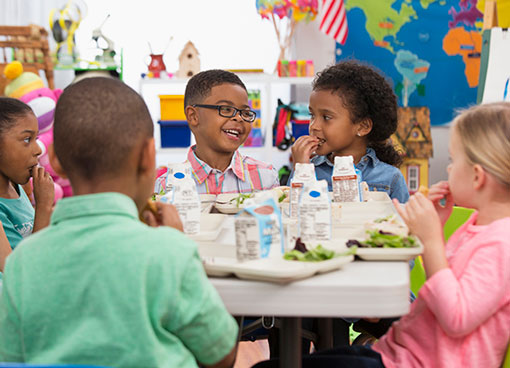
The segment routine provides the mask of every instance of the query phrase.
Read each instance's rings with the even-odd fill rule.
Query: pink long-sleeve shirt
[[[483,226],[474,225],[478,213],[474,213],[470,219],[451,237],[446,246],[446,256],[450,267],[434,274],[421,288],[417,298],[412,304],[410,313],[394,323],[390,330],[372,348],[381,354],[384,365],[389,368],[398,367],[432,367],[436,368],[469,367],[483,368],[500,367],[510,338],[510,217],[504,218]]]

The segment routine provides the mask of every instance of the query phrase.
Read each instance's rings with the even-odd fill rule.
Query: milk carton
[[[359,184],[361,180],[361,173],[354,165],[352,156],[336,156],[334,162],[334,167],[332,177],[333,198],[335,202],[361,202],[361,196]]]
[[[271,198],[260,203],[251,205],[238,214],[235,219],[236,249],[237,258],[240,262],[257,259],[266,258],[282,258],[284,251],[284,240],[282,227],[281,214],[274,200]]]
[[[169,163],[167,167],[167,171],[164,189],[164,193],[169,193],[172,191],[175,181],[181,179],[185,177],[187,178],[191,178],[192,172],[191,164],[187,161],[182,163]]]
[[[294,171],[294,175],[291,180],[290,191],[290,218],[298,218],[298,204],[301,192],[304,186],[304,184],[310,181],[316,181],[315,170],[314,164],[309,163],[296,163]]]
[[[328,185],[326,180],[309,181],[304,187],[299,200],[299,212],[298,216],[299,234],[303,241],[310,240],[329,240],[331,237],[331,202],[328,191]]]
[[[200,218],[201,208],[200,199],[193,179],[179,172],[173,174],[172,186],[172,190],[160,198],[160,201],[164,203],[170,203],[175,206],[183,223],[184,233],[191,235],[198,234],[200,231]]]

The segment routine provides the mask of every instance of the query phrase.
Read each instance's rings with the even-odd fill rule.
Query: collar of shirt
[[[375,166],[379,161],[373,148],[367,148],[367,152],[361,159],[359,163],[355,165],[358,169],[361,169],[368,165]],[[312,163],[316,166],[320,166],[326,164],[329,166],[334,167],[334,163],[332,163],[328,158],[328,154],[323,156],[316,156],[311,159],[311,163]]]
[[[214,174],[220,172],[219,170],[211,168],[208,164],[198,158],[195,153],[196,144],[189,149],[187,158],[191,165],[193,173],[197,182],[201,185],[212,172]],[[224,172],[231,170],[240,180],[245,181],[245,171],[243,163],[243,156],[236,150],[233,156],[230,164]]]
[[[65,198],[57,202],[54,212],[51,217],[51,224],[53,225],[65,220],[82,217],[104,215],[117,215],[130,217],[134,219],[138,219],[138,210],[133,200],[124,194],[112,192],[100,193],[74,196]]]

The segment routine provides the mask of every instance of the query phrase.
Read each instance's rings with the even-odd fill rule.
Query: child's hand
[[[32,169],[33,185],[33,192],[36,208],[43,209],[47,209],[51,212],[53,205],[55,196],[53,179],[46,170],[42,167],[36,167]]]
[[[155,202],[157,210],[157,215],[146,209],[142,214],[144,220],[148,225],[153,227],[164,226],[168,226],[176,229],[183,232],[183,225],[176,208],[173,205],[159,202]]]
[[[300,136],[292,146],[291,149],[293,161],[295,163],[309,163],[311,158],[314,154],[315,150],[319,147],[319,138],[312,136]]]
[[[439,216],[434,207],[434,204],[428,199],[420,193],[415,193],[405,205],[401,205],[396,199],[392,199],[397,211],[408,227],[411,233],[418,237],[424,245],[427,244],[437,244],[442,245],[443,241],[443,234]]]
[[[433,203],[436,210],[439,216],[442,225],[444,225],[448,219],[451,214],[453,206],[453,198],[449,189],[448,181],[440,181],[430,187],[429,191],[428,198]],[[444,197],[445,201],[445,205],[443,206],[439,203]]]

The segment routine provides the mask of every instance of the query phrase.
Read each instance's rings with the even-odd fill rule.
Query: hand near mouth
[[[53,206],[55,194],[54,193],[54,184],[52,178],[49,174],[44,168],[39,166],[32,167],[33,187],[34,198],[36,206],[43,207],[47,207],[51,208]]]
[[[320,145],[322,144],[320,138],[313,136],[302,136],[298,138],[291,148],[293,161],[295,163],[310,163],[310,158],[316,155],[315,152]]]

